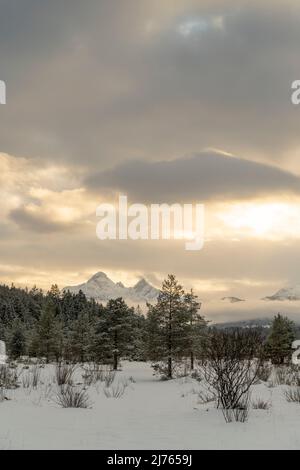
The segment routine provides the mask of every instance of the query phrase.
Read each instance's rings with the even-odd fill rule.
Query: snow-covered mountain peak
[[[97,281],[101,282],[103,280],[110,280],[107,275],[103,272],[100,271],[100,272],[95,273],[88,281],[88,282],[93,281]]]
[[[80,289],[89,299],[92,298],[99,302],[106,302],[111,299],[121,297],[126,301],[131,304],[155,301],[158,295],[159,291],[144,279],[139,280],[133,287],[125,287],[123,283],[121,282],[114,283],[105,273],[100,271],[95,274],[86,282],[79,285],[66,287],[62,290],[74,293],[78,293]]]
[[[275,300],[286,301],[284,300],[295,301],[300,300],[300,284],[293,285],[295,286],[280,289],[276,292],[273,295],[264,297],[263,300]]]
[[[137,291],[139,291],[145,288],[146,286],[150,286],[151,287],[149,283],[143,278],[142,278],[134,285],[133,289]]]

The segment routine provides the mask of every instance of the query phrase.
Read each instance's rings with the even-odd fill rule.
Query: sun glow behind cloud
[[[300,238],[300,202],[268,202],[259,201],[255,202],[244,202],[233,204],[229,204],[223,207],[223,209],[216,214],[218,219],[224,226],[224,231],[238,237],[250,237],[274,240],[281,240],[293,238]]]

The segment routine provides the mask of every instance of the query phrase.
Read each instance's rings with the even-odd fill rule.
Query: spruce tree
[[[118,298],[109,300],[106,306],[104,315],[98,325],[98,337],[96,340],[96,351],[104,357],[112,362],[114,370],[117,370],[119,362],[121,356],[128,354],[130,350],[130,345],[132,341],[133,329],[134,312],[133,308],[129,308],[122,298]]]
[[[95,328],[95,323],[94,319],[87,310],[84,310],[73,323],[73,327],[70,336],[70,344],[69,348],[74,359],[75,359],[83,363],[84,362],[90,359],[91,353],[91,346],[94,342]]]
[[[192,371],[194,369],[194,365],[195,355],[199,350],[201,343],[201,337],[203,336],[203,332],[207,324],[206,320],[199,313],[202,304],[198,302],[198,297],[194,294],[192,288],[191,291],[184,296],[184,301],[188,319],[188,327],[187,332],[188,334],[186,342],[187,347],[187,351],[190,357],[190,366]]]
[[[290,358],[292,351],[291,347],[293,342],[295,338],[295,324],[287,318],[279,314],[274,317],[274,319],[271,328],[270,333],[267,339],[266,348],[266,352],[268,356],[271,360],[273,364],[283,364],[286,359]]]
[[[63,343],[62,326],[57,318],[56,319],[55,313],[56,309],[54,304],[49,299],[45,304],[42,310],[41,316],[36,326],[35,334],[33,340],[39,356],[45,356],[47,363],[54,357],[57,360],[59,360],[62,354]]]
[[[26,338],[24,330],[24,325],[19,321],[21,320],[16,320],[13,325],[11,333],[8,347],[10,356],[14,359],[16,359],[23,355],[25,355],[26,349]]]

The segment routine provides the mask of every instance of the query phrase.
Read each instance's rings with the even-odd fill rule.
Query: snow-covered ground
[[[114,384],[123,383],[128,379],[128,385],[123,396],[119,398],[107,398],[103,391],[104,385],[100,382],[87,389],[93,407],[89,409],[65,409],[60,407],[53,398],[55,394],[55,385],[52,379],[54,375],[54,367],[50,365],[42,369],[42,383],[37,390],[19,388],[4,393],[9,400],[0,402],[0,449],[300,449],[300,404],[288,403],[283,395],[284,386],[269,387],[263,383],[253,386],[252,399],[260,397],[269,401],[271,405],[269,410],[251,410],[247,423],[226,423],[220,410],[216,409],[214,403],[200,404],[198,392],[202,390],[202,384],[190,378],[182,378],[169,381],[161,381],[154,376],[150,364],[134,362],[123,362],[121,371],[117,373]],[[81,374],[76,377],[80,380]]]

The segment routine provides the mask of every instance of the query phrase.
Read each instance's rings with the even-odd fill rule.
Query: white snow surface
[[[122,371],[118,371],[115,380],[116,384],[133,377],[134,381],[129,384],[121,398],[107,398],[103,392],[104,385],[100,383],[90,386],[87,391],[92,403],[92,409],[63,409],[55,401],[54,366],[48,364],[42,371],[42,385],[36,390],[27,390],[22,387],[4,393],[9,400],[0,402],[0,449],[179,449],[300,449],[300,404],[288,403],[283,395],[284,386],[269,387],[264,383],[253,386],[252,399],[259,397],[270,401],[272,407],[268,410],[251,410],[247,423],[225,423],[222,413],[213,403],[200,404],[198,393],[203,387],[199,382],[188,377],[164,382],[153,376],[150,363],[122,362]],[[80,380],[82,374],[78,371],[77,379]]]

